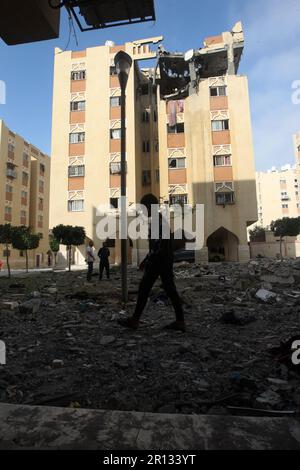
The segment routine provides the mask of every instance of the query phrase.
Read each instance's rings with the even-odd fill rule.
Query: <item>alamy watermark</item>
[[[292,361],[293,365],[298,366],[300,365],[300,339],[295,341],[294,341],[292,345],[292,350],[293,352],[292,357]]]
[[[6,346],[4,342],[5,341],[0,340],[0,365],[6,365]]]
[[[114,210],[112,206],[102,205],[99,206],[96,213],[99,220],[96,226],[96,232],[97,238],[101,240],[110,239],[125,239],[129,238],[133,241],[162,238],[166,240],[172,237],[175,240],[186,240],[186,250],[201,250],[204,245],[204,205],[197,204],[195,207],[188,205],[173,205],[173,206],[153,204],[149,207],[140,204],[136,204],[129,207],[126,197],[119,197],[119,211]]]
[[[296,105],[300,105],[300,80],[295,80],[292,84],[292,89],[295,90],[292,94],[292,103]]]
[[[5,105],[6,103],[6,85],[4,81],[0,80],[0,105]]]

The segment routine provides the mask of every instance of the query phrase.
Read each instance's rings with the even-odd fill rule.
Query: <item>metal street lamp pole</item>
[[[126,198],[127,194],[126,187],[126,88],[129,74],[132,63],[132,60],[128,54],[122,51],[121,51],[116,55],[114,60],[118,75],[121,91],[121,205],[120,209],[121,227],[121,266],[122,288],[122,299],[125,304],[128,300],[127,266],[127,245],[128,241],[127,236],[127,209]]]

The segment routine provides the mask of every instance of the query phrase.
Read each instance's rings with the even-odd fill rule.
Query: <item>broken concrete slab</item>
[[[79,409],[75,407],[65,408],[20,406],[0,404],[0,450],[49,450],[66,450],[70,449],[85,450],[110,450],[114,449],[125,450],[204,450],[300,450],[300,420],[293,418],[275,418],[224,416],[204,416],[157,414]]]

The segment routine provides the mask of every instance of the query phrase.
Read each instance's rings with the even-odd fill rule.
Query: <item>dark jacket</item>
[[[100,262],[105,263],[107,263],[109,261],[110,253],[109,249],[106,247],[102,247],[104,248],[99,249],[98,254],[99,259],[100,257]]]

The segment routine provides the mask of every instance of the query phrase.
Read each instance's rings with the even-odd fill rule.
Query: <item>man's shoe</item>
[[[139,321],[131,317],[129,318],[123,319],[119,319],[118,321],[119,325],[120,325],[123,327],[135,330],[137,330],[139,325]]]
[[[169,325],[168,325],[164,328],[165,330],[180,331],[184,333],[186,332],[186,329],[185,324],[186,323],[177,321],[173,323]]]

